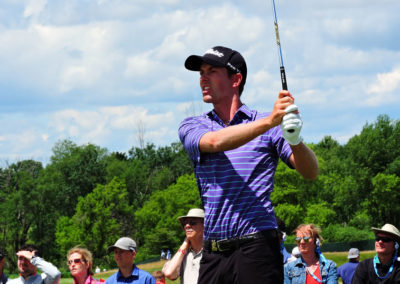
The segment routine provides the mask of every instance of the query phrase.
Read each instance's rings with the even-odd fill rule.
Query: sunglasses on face
[[[393,239],[386,237],[376,236],[375,239],[376,243],[377,242],[381,241],[385,243],[389,242],[393,242]]]
[[[304,240],[305,243],[308,243],[312,237],[310,236],[306,236],[304,237],[297,237],[293,240],[295,240],[295,242],[300,243],[302,239],[303,240]]]
[[[71,260],[68,260],[68,265],[72,265],[70,264],[74,263],[76,264],[84,262],[84,260],[80,259],[75,259]]]
[[[203,222],[200,221],[191,219],[187,219],[182,221],[182,226],[186,226],[188,223],[191,227],[192,226],[196,225]]]

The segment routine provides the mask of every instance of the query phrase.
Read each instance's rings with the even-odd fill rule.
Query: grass
[[[331,260],[335,262],[339,266],[347,262],[348,262],[347,256],[347,252],[327,252],[323,253],[326,258]],[[152,273],[157,270],[162,270],[163,265],[165,264],[166,260],[161,260],[161,261],[149,263],[138,265],[139,268]],[[100,273],[93,275],[97,279],[106,279],[118,270],[111,270],[109,271]],[[375,255],[375,251],[362,251],[360,254],[360,261],[365,260],[363,259],[371,258]],[[60,280],[60,284],[72,284],[74,279],[70,278],[63,278]],[[166,278],[166,284],[180,283],[178,278],[176,281],[172,281]],[[342,283],[340,279],[338,284]]]

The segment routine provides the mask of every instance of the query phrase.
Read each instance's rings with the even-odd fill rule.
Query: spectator
[[[72,276],[74,280],[74,284],[98,284],[102,283],[102,282],[92,278],[93,273],[92,269],[93,265],[93,258],[91,253],[88,249],[77,247],[73,247],[75,248],[70,249],[67,255],[67,263]]]
[[[190,209],[187,215],[179,217],[178,219],[185,232],[186,237],[178,251],[171,260],[164,265],[163,271],[166,277],[171,280],[176,280],[180,275],[180,284],[186,284],[197,283],[200,265],[200,261],[202,257],[203,245],[204,215],[204,211],[201,209],[194,208],[196,209]]]
[[[26,244],[21,246],[17,253],[18,261],[18,269],[20,273],[20,277],[15,279],[9,280],[8,284],[58,284],[60,279],[61,275],[60,271],[52,264],[46,261],[39,256],[39,252],[38,248],[34,245],[30,244]],[[36,273],[38,269],[43,272],[40,274]]]
[[[8,279],[7,275],[3,272],[3,268],[5,263],[5,258],[3,252],[0,252],[0,284],[5,284],[8,280]]]
[[[156,284],[165,284],[165,277],[162,271],[158,270],[158,271],[153,272],[153,274],[152,274],[156,281]]]
[[[166,259],[166,254],[164,250],[162,248],[161,253],[161,260],[164,259]]]
[[[351,284],[356,269],[359,263],[360,255],[360,251],[356,248],[351,248],[348,252],[348,259],[350,260],[346,263],[338,267],[337,271],[338,275],[342,280],[343,284]]]
[[[301,224],[295,230],[296,236],[295,240],[297,243],[301,255],[302,256],[295,261],[285,264],[284,269],[284,284],[313,283],[337,284],[337,272],[336,265],[333,261],[326,259],[319,249],[320,243],[322,239],[320,235],[320,229],[312,224]]]
[[[149,273],[145,271],[140,269],[134,264],[134,260],[136,256],[136,251],[137,249],[135,241],[130,238],[126,237],[122,237],[116,241],[116,243],[108,248],[108,252],[114,251],[114,258],[119,268],[117,272],[113,274],[106,280],[106,284],[116,284],[120,283],[131,284],[155,284],[156,282],[154,277]]]
[[[294,261],[295,260],[301,256],[298,246],[295,246],[292,250],[291,254],[294,258],[295,257]]]
[[[276,218],[278,228],[277,233],[278,231],[278,238],[280,243],[280,247],[281,253],[283,257],[283,262],[284,264],[288,262],[290,262],[295,260],[297,259],[290,254],[289,254],[284,246],[284,243],[286,239],[286,227],[284,221],[277,217]]]
[[[381,228],[372,228],[375,235],[375,247],[376,255],[372,258],[367,259],[359,263],[354,274],[352,282],[353,284],[386,283],[400,283],[400,263],[398,259],[398,253],[400,238],[400,232],[396,227],[390,224],[386,224]]]
[[[241,97],[247,75],[247,68],[245,60],[239,52],[223,46],[217,46],[206,51],[203,56],[191,55],[185,60],[185,66],[188,70],[200,72],[200,85],[203,102],[212,104],[213,110],[199,116],[189,117],[182,121],[179,128],[179,136],[194,165],[195,174],[205,212],[204,249],[199,272],[199,284],[224,283],[282,283],[283,268],[274,210],[270,198],[274,185],[274,175],[279,159],[308,179],[315,179],[318,174],[318,164],[314,153],[302,141],[300,134],[302,123],[297,106],[293,105],[294,99],[288,91],[280,91],[271,113],[264,113],[249,109],[242,101]]]

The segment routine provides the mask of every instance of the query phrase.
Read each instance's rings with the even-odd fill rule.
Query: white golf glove
[[[303,140],[301,136],[300,137],[300,132],[302,128],[302,122],[300,114],[299,114],[295,112],[299,109],[296,105],[292,104],[285,109],[286,114],[283,118],[281,124],[281,131],[282,129],[284,139],[291,145],[298,145]]]

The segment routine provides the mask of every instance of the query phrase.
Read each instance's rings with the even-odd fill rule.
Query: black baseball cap
[[[186,69],[193,71],[200,71],[200,67],[203,62],[212,65],[212,66],[225,67],[236,73],[241,73],[243,78],[242,85],[244,85],[246,81],[247,73],[247,68],[246,63],[242,55],[238,52],[229,48],[221,46],[216,46],[208,50],[207,50],[203,56],[195,55],[191,55],[186,59],[185,64]]]

